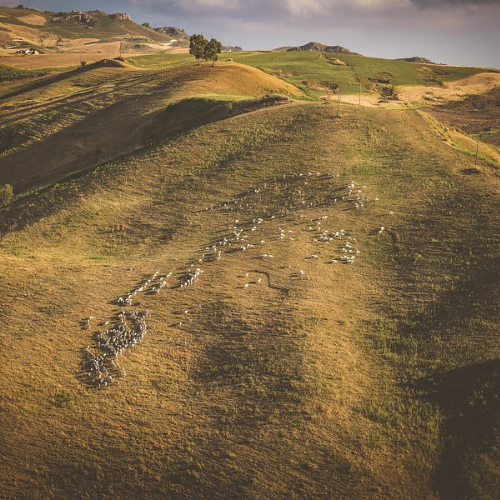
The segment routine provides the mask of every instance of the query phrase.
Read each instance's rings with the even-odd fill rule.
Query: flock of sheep
[[[206,212],[216,211],[231,216],[234,221],[212,241],[201,247],[197,261],[186,270],[179,273],[175,283],[170,284],[168,289],[179,289],[196,284],[203,274],[202,263],[219,261],[223,255],[257,249],[255,258],[274,259],[273,254],[261,253],[268,241],[296,241],[305,233],[313,244],[337,244],[335,254],[328,263],[353,264],[360,251],[353,233],[347,230],[326,228],[330,214],[314,218],[305,217],[306,210],[336,207],[340,210],[359,210],[377,198],[372,199],[364,194],[365,186],[357,186],[355,182],[339,183],[339,175],[307,172],[307,174],[285,175],[268,180],[245,191],[231,199],[206,208]],[[150,314],[146,311],[132,310],[133,300],[138,294],[158,294],[165,288],[172,273],[162,274],[158,271],[142,281],[134,288],[114,301],[121,309],[113,319],[111,326],[94,334],[92,343],[83,350],[83,370],[86,382],[95,387],[109,386],[114,383],[117,377],[125,375],[124,371],[117,363],[117,358],[127,349],[142,341],[147,331],[146,319]],[[303,269],[289,276],[307,279]],[[294,229],[286,229],[286,221],[294,221]],[[319,259],[317,254],[303,257],[309,259]],[[271,220],[273,228],[279,226],[277,230],[266,227]],[[382,227],[374,232],[381,232],[386,228]],[[262,271],[267,276],[270,287],[269,273]],[[90,318],[86,324],[90,330]]]

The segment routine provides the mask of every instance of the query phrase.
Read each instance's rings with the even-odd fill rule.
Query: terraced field
[[[303,99],[299,90],[248,67],[228,64],[215,67],[180,66],[158,71],[123,68],[95,68],[1,100],[2,134],[31,124],[25,145],[16,132],[1,156],[0,184],[12,183],[17,197],[0,211],[0,396],[2,417],[0,462],[1,494],[7,498],[442,498],[498,498],[499,393],[500,179],[494,157],[475,157],[474,144],[454,142],[445,127],[420,111],[327,104]],[[101,135],[111,143],[100,158],[85,156]],[[45,124],[29,118],[35,109],[38,117],[56,113]],[[301,99],[262,99],[267,94]]]

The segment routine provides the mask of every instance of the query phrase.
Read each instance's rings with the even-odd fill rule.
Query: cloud
[[[388,12],[411,6],[411,0],[254,0],[250,2],[246,0],[193,0],[186,2],[171,0],[125,0],[121,1],[111,0],[111,5],[127,5],[163,15],[169,15],[178,18],[188,16],[191,20],[214,19],[219,17],[222,25],[225,19],[235,19],[249,21],[261,21],[265,23],[298,22],[305,20],[313,21],[318,24],[325,24],[334,19],[338,20],[342,16],[348,16],[355,12],[359,17],[370,16],[374,13]]]
[[[426,7],[433,8],[431,7],[454,6],[467,6],[472,7],[490,5],[495,5],[500,6],[500,0],[410,0],[415,5],[421,7]]]
[[[288,12],[290,13],[292,17],[302,17],[307,16],[311,14],[316,14],[322,11],[324,7],[319,0],[287,0],[286,4]]]

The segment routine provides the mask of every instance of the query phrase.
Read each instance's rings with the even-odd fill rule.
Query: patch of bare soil
[[[450,82],[443,87],[415,86],[401,86],[396,88],[396,99],[382,101],[380,93],[362,94],[360,99],[359,94],[341,95],[341,101],[350,104],[360,104],[364,106],[376,106],[381,104],[391,107],[399,107],[414,104],[429,104],[440,108],[447,103],[453,102],[460,103],[467,96],[477,96],[496,89],[500,87],[500,73],[480,73],[454,82]],[[475,133],[481,130],[488,131],[488,126],[484,123],[484,128],[471,126],[467,131]],[[450,116],[450,124],[462,128],[454,122],[461,123],[462,118]],[[337,102],[337,96],[324,95],[320,98]],[[491,119],[491,112],[482,120],[486,122]],[[497,129],[497,124],[492,127]],[[493,97],[493,106],[495,101]],[[464,122],[468,123],[469,119]],[[479,102],[476,98],[475,102]]]
[[[100,54],[106,57],[115,57],[119,55],[120,51],[120,42],[108,42],[106,43],[89,43],[77,45],[69,48],[66,52],[78,52],[84,54]]]
[[[27,15],[18,17],[17,19],[22,22],[26,24],[34,25],[39,26],[44,26],[47,22],[47,20],[42,16],[31,14],[32,15]]]
[[[402,86],[397,88],[397,94],[400,101],[410,103],[442,103],[443,101],[458,100],[466,95],[473,94],[482,94],[500,85],[500,73],[481,73],[469,77],[452,82],[447,83],[446,86],[429,88],[428,86]]]
[[[360,104],[364,106],[376,106],[380,104],[380,95],[376,94],[370,94],[364,95],[362,94],[360,99],[359,95],[341,95],[340,101],[344,103],[355,104]],[[329,100],[333,103],[337,102],[337,96],[332,96]]]
[[[72,47],[79,47],[83,45],[99,42],[101,40],[97,38],[80,38],[78,39],[64,39],[59,43],[59,47],[64,50],[65,48]]]

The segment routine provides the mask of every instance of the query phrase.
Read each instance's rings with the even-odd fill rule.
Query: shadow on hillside
[[[277,96],[267,96],[263,98],[237,103],[204,99],[188,99],[172,105],[155,114],[147,125],[137,124],[138,141],[135,145],[129,135],[124,135],[114,141],[107,141],[105,133],[111,119],[116,119],[117,113],[124,108],[122,102],[115,105],[116,113],[109,113],[109,108],[96,112],[83,120],[53,135],[41,144],[36,143],[29,149],[20,150],[21,157],[13,155],[8,160],[13,164],[24,158],[23,166],[27,173],[18,184],[8,178],[4,180],[13,185],[17,194],[33,188],[34,192],[14,202],[8,207],[4,208],[0,222],[0,238],[11,231],[17,231],[56,211],[62,206],[74,202],[85,191],[96,189],[95,182],[92,189],[79,179],[86,176],[92,178],[92,169],[99,169],[108,162],[122,158],[134,151],[147,147],[160,140],[170,139],[203,125],[264,108],[290,102],[288,98]],[[52,152],[52,162],[46,176],[38,164],[41,157],[39,147]],[[85,133],[91,134],[86,140],[91,150],[86,150],[84,145],[72,152],[66,147],[67,141],[81,139]],[[96,149],[99,138],[105,138],[101,148]],[[28,178],[28,172],[33,172],[34,178]],[[28,162],[29,158],[33,164],[32,169]],[[7,173],[13,169],[4,168]],[[118,182],[114,176],[112,182]]]
[[[387,328],[393,328],[395,343],[389,347],[398,354],[406,365],[402,372],[409,378],[403,383],[407,389],[440,410],[443,419],[440,423],[439,442],[435,447],[440,453],[432,478],[433,488],[441,500],[460,500],[480,498],[500,498],[500,361],[499,334],[500,258],[498,252],[499,219],[493,211],[490,196],[483,192],[482,184],[473,178],[467,179],[467,188],[447,195],[433,204],[429,211],[422,211],[409,222],[410,231],[403,235],[397,248],[399,277],[407,308],[405,315],[398,315]]]
[[[415,317],[420,329],[420,351],[427,359],[433,359],[433,353],[441,352],[441,356],[450,359],[443,361],[445,365],[462,364],[462,366],[438,372],[417,382],[417,391],[425,394],[425,398],[440,407],[445,417],[441,433],[443,447],[440,462],[433,476],[433,487],[442,500],[453,500],[479,498],[479,489],[490,492],[483,498],[500,498],[500,485],[496,476],[486,477],[489,473],[485,462],[494,463],[497,469],[500,465],[500,455],[495,451],[500,442],[498,437],[500,430],[500,358],[483,361],[492,355],[491,351],[497,344],[496,330],[491,324],[491,318],[496,317],[497,300],[500,281],[500,260],[492,258],[483,262],[476,263],[473,270],[468,271],[456,285],[454,290],[449,292],[436,304],[429,305],[425,312]],[[411,332],[415,333],[415,328],[408,326],[405,335],[411,336]],[[483,485],[477,484],[481,476]]]
[[[104,59],[70,71],[63,72],[53,76],[48,77],[38,80],[32,84],[10,93],[0,96],[0,102],[27,92],[40,89],[41,88],[73,77],[92,70],[103,67],[122,67],[124,66],[120,61],[108,59]]]
[[[150,124],[143,130],[143,140],[144,144],[155,142],[181,133],[197,127],[267,107],[291,102],[288,98],[280,96],[266,96],[260,99],[248,100],[238,102],[198,98],[185,99],[177,103],[172,104],[156,114]]]
[[[451,500],[477,498],[478,492],[476,482],[478,478],[486,498],[500,498],[500,484],[487,475],[489,468],[498,469],[498,454],[494,457],[500,443],[498,436],[500,429],[500,358],[441,373],[419,381],[417,388],[425,392],[432,402],[439,404],[446,416],[443,432],[444,439],[441,462],[433,477],[433,485],[442,500]]]

